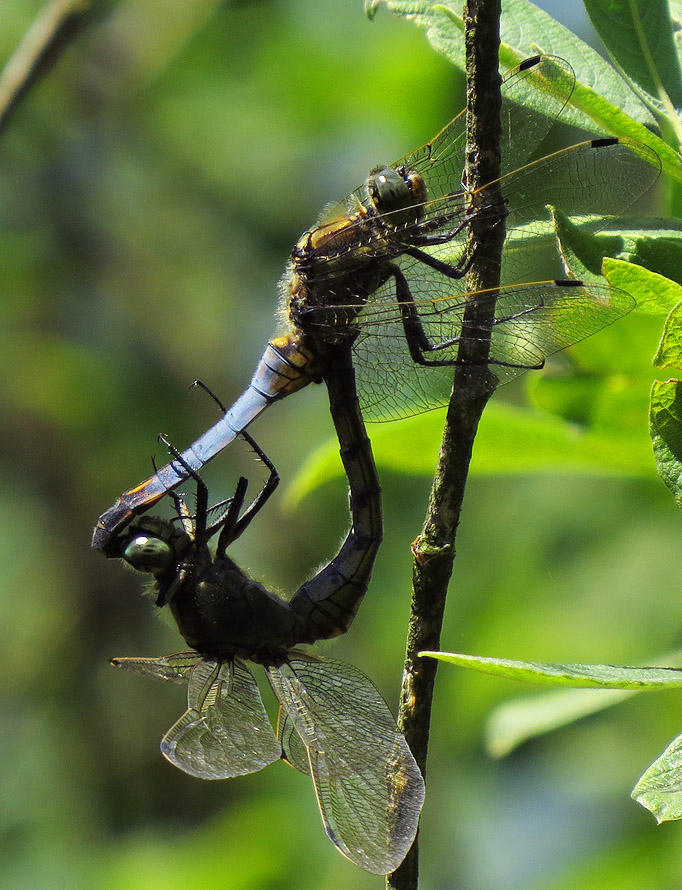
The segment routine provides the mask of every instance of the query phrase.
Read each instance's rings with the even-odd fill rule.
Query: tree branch
[[[484,307],[469,302],[465,312],[453,390],[423,531],[414,544],[413,591],[398,722],[425,777],[434,684],[437,662],[431,659],[419,659],[418,654],[423,649],[438,649],[448,586],[454,563],[456,532],[460,517],[473,444],[481,414],[498,381],[487,366],[495,301]],[[467,150],[465,179],[469,192],[498,179],[500,169],[500,82],[498,62],[500,0],[467,0],[464,11],[467,64]],[[505,226],[488,218],[472,219],[468,248],[474,260],[466,279],[467,293],[499,286],[499,274]],[[401,866],[386,879],[389,890],[418,890],[418,843],[417,839]]]
[[[11,116],[30,89],[48,73],[80,29],[93,4],[93,0],[52,0],[35,19],[0,74],[0,136],[4,133]]]

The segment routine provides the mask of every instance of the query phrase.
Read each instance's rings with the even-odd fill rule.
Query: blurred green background
[[[272,328],[277,282],[292,246],[326,202],[350,192],[378,162],[389,162],[432,136],[462,105],[461,80],[411,24],[381,14],[370,24],[357,0],[257,0],[233,3],[127,0],[81,34],[45,82],[23,104],[0,144],[0,462],[0,658],[0,884],[14,890],[145,890],[378,888],[382,881],[349,865],[324,837],[309,781],[281,763],[243,779],[207,784],[184,775],[162,760],[156,742],[184,708],[183,691],[112,671],[111,656],[165,654],[183,648],[177,631],[140,596],[140,579],[89,550],[90,527],[120,492],[148,475],[159,431],[183,447],[217,418],[216,405],[187,384],[200,377],[227,403],[245,386]],[[422,821],[422,888],[677,888],[682,870],[682,827],[661,828],[627,796],[638,775],[682,727],[680,695],[653,694],[524,747],[503,762],[490,761],[482,747],[482,724],[494,703],[524,691],[511,684],[444,667],[439,674],[427,800]],[[682,615],[679,513],[652,468],[647,479],[547,475],[471,479],[442,645],[453,650],[539,660],[636,662],[679,644]],[[322,648],[368,672],[396,706],[410,587],[410,543],[419,532],[431,480],[382,473],[387,531],[369,594],[350,635]],[[283,509],[281,491],[235,549],[236,558],[262,581],[289,593],[334,553],[348,522],[345,486],[340,480],[315,491],[293,511]],[[312,388],[271,409],[252,430],[287,482],[331,429],[322,388]],[[42,3],[23,1],[0,6],[0,54],[7,59]],[[250,455],[236,445],[206,473],[214,496],[228,494],[244,468],[258,482]],[[496,398],[522,399],[523,382]]]

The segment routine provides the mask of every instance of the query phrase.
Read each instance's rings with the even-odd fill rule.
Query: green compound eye
[[[128,543],[123,552],[122,556],[125,561],[135,569],[141,572],[153,573],[157,571],[168,567],[173,564],[175,557],[174,551],[166,542],[156,537],[145,535],[139,535]]]

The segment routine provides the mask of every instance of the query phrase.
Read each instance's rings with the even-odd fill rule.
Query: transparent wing
[[[501,171],[506,173],[523,164],[545,137],[569,99],[575,83],[575,76],[570,65],[559,57],[539,56],[528,60],[509,72],[502,83],[502,103],[501,114],[502,148]],[[404,167],[421,175],[426,183],[428,201],[423,205],[419,223],[404,229],[406,236],[418,234],[425,230],[432,234],[449,230],[458,222],[463,223],[471,202],[462,183],[466,136],[465,111],[462,111],[432,140],[393,164],[393,168]],[[365,182],[342,201],[324,208],[316,223],[317,227],[334,229],[339,221],[355,215],[359,208],[369,208],[372,204]],[[318,277],[333,279],[340,271],[334,260],[327,264],[321,259],[318,266]],[[348,251],[349,263],[355,252],[367,254],[373,251],[366,238],[359,238],[360,245]],[[392,224],[392,212],[380,216],[389,228]],[[362,212],[356,226],[360,230],[366,225]],[[325,240],[325,250],[329,250],[334,238]],[[375,249],[379,253],[386,248],[379,242]],[[347,241],[349,236],[346,230],[339,238]]]
[[[505,173],[521,165],[528,159],[548,133],[569,99],[575,84],[575,76],[572,68],[566,61],[557,57],[543,56],[528,60],[510,71],[502,82],[501,133],[502,154],[501,171]],[[394,164],[418,171],[426,179],[429,195],[433,200],[460,190],[464,163],[466,138],[466,111],[464,110],[433,139],[420,148]]]
[[[193,650],[155,658],[143,657],[123,657],[111,659],[111,664],[118,668],[163,680],[182,684],[187,682],[189,674],[194,666],[201,660],[201,656]]]
[[[308,751],[292,720],[281,705],[278,720],[277,733],[282,749],[282,758],[293,767],[304,774],[311,776],[308,756]]]
[[[263,706],[256,682],[242,661],[222,662],[206,659],[198,662],[189,674],[188,697],[188,709],[161,740],[161,751],[168,760],[183,771],[202,779],[222,779],[255,772],[280,758],[281,750]]]
[[[594,233],[607,224],[610,218],[619,218],[660,176],[661,164],[657,153],[640,142],[627,139],[585,141],[548,155],[506,174],[499,180],[506,217],[507,241],[502,269],[503,283],[519,282],[528,275],[527,242],[543,239],[554,255],[554,274],[560,274],[556,245],[552,243],[551,208],[555,207],[584,227],[586,234]],[[427,231],[432,237],[453,232],[444,243],[426,251],[440,260],[456,266],[465,254],[467,226],[454,231],[453,224],[467,219],[473,205],[478,215],[489,214],[493,220],[500,218],[500,206],[491,195],[491,184],[470,195],[448,195],[427,203],[425,219],[405,228],[404,240],[408,242],[413,233]],[[399,262],[406,275],[411,268],[417,282],[420,278],[424,265],[405,255]]]
[[[301,738],[285,754],[296,767],[312,774],[320,810],[327,835],[337,848],[352,861],[367,871],[378,874],[388,874],[400,864],[414,840],[424,795],[424,784],[417,765],[388,708],[375,686],[362,672],[345,663],[302,656],[291,656],[287,665],[266,668],[270,682],[281,703],[286,719],[280,721],[279,733],[284,745],[291,745],[294,731]],[[308,769],[303,770],[302,748],[307,749]]]
[[[502,153],[501,170],[505,173],[523,164],[531,155],[547,134],[565,106],[574,88],[575,76],[570,65],[560,57],[540,56],[525,61],[507,73],[502,84],[501,128],[502,132]],[[430,199],[439,199],[461,191],[466,139],[465,111],[461,111],[435,138],[391,165],[395,168],[402,166],[421,174],[425,179]],[[363,184],[337,205],[331,205],[322,212],[320,224],[339,218],[361,205],[367,205],[368,196]],[[433,204],[433,211],[426,211],[427,217],[436,210],[437,204]]]
[[[436,347],[424,355],[427,361],[451,362],[449,366],[425,366],[415,363],[409,354],[402,324],[393,308],[373,306],[361,315],[361,333],[355,344],[357,385],[366,420],[396,419],[446,404],[452,387],[463,318],[467,300],[460,294],[454,297],[414,303],[425,335]],[[540,367],[547,357],[597,332],[631,311],[636,302],[628,293],[604,283],[553,280],[525,284],[467,296],[468,300],[483,304],[496,300],[490,350],[490,367],[502,384],[527,370]],[[470,329],[469,337],[477,333]]]
[[[492,339],[491,360],[501,383],[540,363],[549,355],[592,335],[633,308],[632,297],[605,285],[590,284],[569,293],[549,281],[514,285],[528,277],[529,270],[557,276],[565,274],[552,216],[553,205],[590,236],[624,212],[658,177],[661,165],[656,154],[642,144],[628,140],[582,143],[534,162],[504,178],[501,183],[508,213],[506,242],[500,278],[506,287],[499,291],[497,317]],[[332,328],[351,322],[361,330],[355,346],[358,387],[366,419],[377,420],[403,417],[447,403],[453,377],[451,368],[425,367],[412,360],[402,320],[409,313],[417,318],[434,352],[423,353],[426,360],[455,360],[465,303],[464,284],[414,256],[403,255],[393,260],[407,284],[409,299],[398,302],[397,285],[393,276],[374,292],[360,311],[350,306],[323,306],[308,311],[302,320],[313,336],[328,336]],[[442,244],[424,248],[422,252],[442,263],[457,265],[465,250],[463,233]],[[486,202],[485,189],[481,190],[481,204]],[[490,294],[475,298],[490,301]]]
[[[656,152],[642,143],[629,139],[605,139],[582,142],[553,153],[502,177],[500,181],[503,197],[508,209],[507,224],[510,231],[533,221],[550,219],[547,206],[558,207],[568,216],[587,217],[586,224],[588,232],[598,231],[610,218],[618,218],[657,181],[661,170],[661,162]],[[483,205],[490,203],[484,194],[489,187],[484,187],[477,195]]]

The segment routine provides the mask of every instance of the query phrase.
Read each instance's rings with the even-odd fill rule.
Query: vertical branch
[[[453,568],[456,530],[459,522],[473,444],[481,414],[497,382],[487,365],[495,307],[493,300],[483,306],[469,301],[465,312],[452,392],[434,480],[422,533],[414,544],[413,589],[398,722],[425,777],[436,661],[417,657],[422,649],[438,649],[448,586]],[[500,80],[498,64],[500,0],[466,0],[464,13],[467,66],[467,148],[465,180],[469,192],[498,179],[500,168]],[[467,293],[498,287],[504,232],[503,218],[495,220],[495,213],[472,218],[468,249],[474,260],[465,280]],[[386,879],[389,890],[418,890],[418,843],[417,839],[401,866]]]
[[[0,74],[0,136],[4,131],[11,116],[29,90],[47,74],[82,26],[92,6],[92,0],[52,0],[36,18]]]

